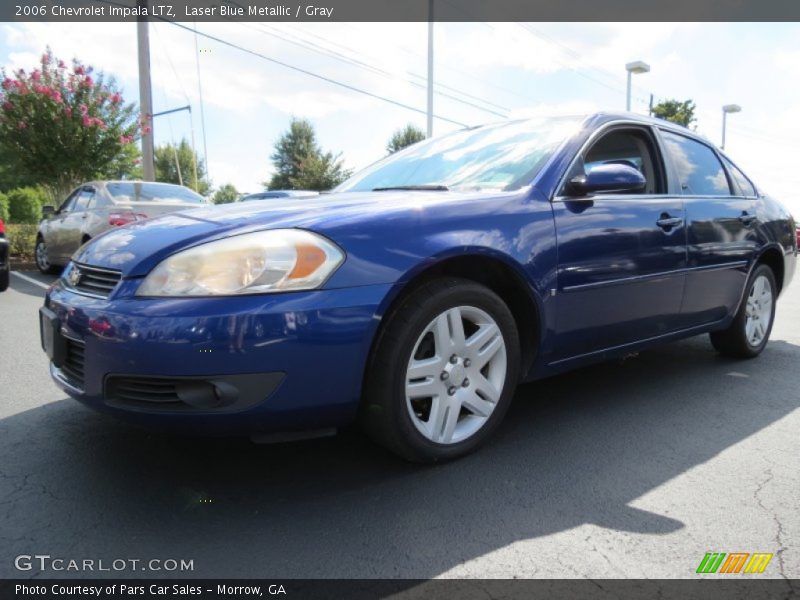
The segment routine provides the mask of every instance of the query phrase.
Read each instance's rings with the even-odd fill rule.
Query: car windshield
[[[560,144],[577,130],[582,120],[579,116],[513,121],[462,130],[421,142],[388,157],[359,172],[334,190],[338,192],[392,189],[422,189],[468,191],[488,189],[510,191],[529,184]]]
[[[194,204],[200,204],[204,203],[203,197],[189,189],[181,186],[160,183],[140,182],[114,182],[106,185],[108,191],[116,201],[127,202],[182,202]]]

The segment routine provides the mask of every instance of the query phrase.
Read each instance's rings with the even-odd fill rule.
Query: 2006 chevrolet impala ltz
[[[727,156],[685,128],[632,115],[603,113],[588,117],[523,120],[462,130],[413,145],[358,173],[328,195],[200,208],[139,222],[107,232],[79,249],[41,308],[42,343],[51,360],[52,378],[70,395],[98,410],[161,428],[213,434],[266,434],[328,431],[358,419],[372,438],[410,460],[433,461],[457,457],[475,448],[497,429],[517,384],[671,340],[708,332],[718,352],[744,358],[758,356],[768,342],[779,293],[792,280],[797,253],[795,223],[781,204],[763,194]]]

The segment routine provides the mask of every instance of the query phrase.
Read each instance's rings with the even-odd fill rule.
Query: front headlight
[[[136,292],[136,296],[165,296],[170,297],[254,294],[290,290],[306,290],[318,288],[344,260],[343,252],[323,237],[303,230],[287,229],[264,231],[240,235],[200,245],[180,252],[162,261],[147,276]]]

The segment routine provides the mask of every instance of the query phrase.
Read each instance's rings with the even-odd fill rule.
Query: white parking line
[[[12,275],[14,275],[26,281],[39,287],[47,290],[50,286],[31,277],[16,271],[11,271]]]

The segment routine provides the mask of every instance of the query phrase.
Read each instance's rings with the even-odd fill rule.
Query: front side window
[[[723,156],[723,160],[737,187],[740,195],[745,196],[756,196],[757,194],[756,189],[747,177],[734,165],[727,158]]]
[[[642,130],[636,129],[620,129],[609,132],[592,145],[575,167],[570,177],[581,174],[581,169],[588,174],[595,166],[610,164],[621,164],[634,168],[642,173],[646,181],[645,189],[641,192],[630,192],[638,194],[653,194],[664,193],[661,174],[660,164],[655,155],[654,146],[649,135]]]
[[[728,179],[721,163],[716,154],[709,146],[682,135],[662,130],[662,135],[668,153],[676,169],[683,195],[731,196],[731,189]]]
[[[73,206],[76,199],[80,195],[81,189],[75,191],[62,203],[57,212],[61,214],[67,213],[71,211]]]
[[[403,188],[429,188],[462,191],[496,190],[510,191],[530,184],[561,143],[579,130],[582,118],[564,117],[507,122],[462,130],[415,144],[380,161],[356,174],[337,188],[335,192],[355,192]]]
[[[90,189],[82,189],[75,202],[72,208],[72,210],[76,212],[81,211],[86,211],[94,195],[94,191]]]

